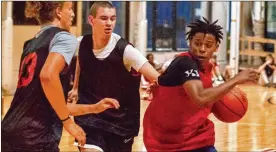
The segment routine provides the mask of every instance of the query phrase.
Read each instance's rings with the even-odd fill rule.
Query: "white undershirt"
[[[148,61],[138,50],[131,45],[128,44],[124,50],[123,59],[124,64],[127,70],[130,71],[132,66],[138,72],[140,69],[143,65],[145,63]],[[93,52],[96,58],[100,60],[102,60],[108,57],[115,47],[117,43],[120,39],[121,38],[118,34],[112,33],[112,34],[108,43],[106,46],[100,49],[93,49]],[[83,36],[77,38],[79,42],[82,40]]]

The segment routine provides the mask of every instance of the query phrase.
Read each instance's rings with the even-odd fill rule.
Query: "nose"
[[[73,10],[72,12],[72,15],[71,15],[73,19],[75,16],[75,14]]]
[[[106,23],[107,26],[111,26],[111,20],[109,18]]]
[[[205,50],[205,46],[203,44],[200,48],[200,53],[205,53],[206,51]]]

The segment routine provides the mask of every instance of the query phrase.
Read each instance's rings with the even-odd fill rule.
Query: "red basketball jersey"
[[[144,130],[144,142],[146,147],[148,151],[171,151],[190,150],[199,148],[211,145],[214,145],[215,139],[214,124],[207,118],[211,111],[212,104],[202,108],[195,104],[188,96],[184,89],[182,83],[181,85],[169,86],[164,86],[160,85],[154,93],[154,97],[152,101],[146,111],[144,118],[143,126]],[[202,81],[204,88],[212,87],[211,74],[212,64],[201,65],[202,69],[198,73],[201,81]],[[190,53],[183,53],[177,58],[185,57],[194,60]],[[179,67],[175,68],[179,70]],[[197,73],[193,73],[196,75]]]

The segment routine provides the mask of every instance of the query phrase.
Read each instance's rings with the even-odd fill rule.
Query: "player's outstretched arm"
[[[189,97],[201,107],[215,102],[222,98],[225,95],[232,89],[237,85],[240,84],[244,83],[248,81],[252,81],[256,83],[259,78],[259,73],[255,71],[257,70],[252,69],[248,69],[241,72],[233,78],[226,82],[216,87],[210,88],[203,88],[202,82],[199,80],[190,80],[183,84],[183,86],[187,93]]]
[[[99,113],[111,108],[114,108],[118,109],[120,107],[119,102],[115,99],[109,98],[105,98],[95,104],[89,104],[91,105],[83,104],[79,104],[69,103],[68,102],[67,107],[69,111],[70,115],[75,116],[90,114],[94,113],[95,114]]]
[[[146,64],[145,62],[141,68],[140,68],[139,72],[143,75],[149,80],[153,83],[154,82],[159,78],[157,77],[161,74],[157,72],[151,64],[148,63],[150,62],[146,62]]]
[[[128,45],[125,49],[123,58],[124,62],[125,65],[129,65],[137,71],[139,72],[146,78],[151,82],[155,82],[160,74],[155,69],[147,60],[137,49],[130,45]]]

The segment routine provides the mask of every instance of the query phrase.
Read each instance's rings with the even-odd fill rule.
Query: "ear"
[[[91,15],[88,16],[88,21],[91,26],[95,25],[94,24],[94,17]]]
[[[219,45],[218,43],[214,52],[217,52],[219,47]]]
[[[61,7],[57,7],[56,12],[55,10],[57,18],[60,19],[62,18],[61,12],[61,10],[62,12]]]

